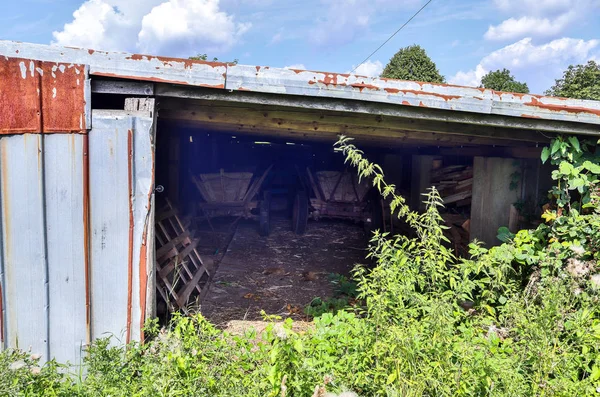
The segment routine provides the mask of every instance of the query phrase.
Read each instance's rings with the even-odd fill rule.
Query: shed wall
[[[89,341],[99,337],[113,336],[115,343],[140,339],[146,308],[146,288],[155,288],[149,284],[148,238],[152,236],[152,225],[149,221],[153,197],[153,160],[152,155],[153,121],[151,117],[132,116],[122,112],[99,112],[93,116],[94,128],[87,134],[34,134],[4,135],[0,139],[1,263],[0,269],[2,293],[2,346],[23,348],[63,362],[80,363],[82,349]],[[86,163],[89,154],[89,169]]]

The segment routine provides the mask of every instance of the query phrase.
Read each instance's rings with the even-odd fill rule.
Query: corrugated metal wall
[[[104,336],[115,336],[115,343],[140,339],[147,306],[147,288],[155,288],[148,283],[151,275],[153,180],[153,118],[150,112],[96,111],[90,118],[89,87],[85,66],[58,64],[0,57],[0,262],[1,312],[0,335],[2,347],[18,347],[42,354],[45,360],[53,357],[63,362],[80,363],[83,347],[91,340]]]

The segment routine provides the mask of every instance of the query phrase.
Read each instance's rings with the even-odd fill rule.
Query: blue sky
[[[75,46],[105,50],[114,50],[186,57],[198,53],[207,53],[222,60],[239,59],[240,63],[281,67],[290,66],[324,71],[345,72],[352,70],[422,5],[425,0],[71,0],[0,0],[0,39]],[[450,83],[475,86],[486,71],[508,67],[518,79],[528,83],[532,92],[540,93],[547,89],[569,64],[585,62],[590,59],[600,60],[600,0],[435,0],[388,44],[357,70],[359,74],[377,75],[390,58],[400,47],[416,43],[424,47]]]

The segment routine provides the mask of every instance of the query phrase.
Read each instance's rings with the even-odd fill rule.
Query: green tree
[[[519,93],[529,93],[529,89],[526,83],[523,83],[516,80],[509,70],[504,68],[505,69],[488,72],[481,80],[481,86],[485,88],[500,91]]]
[[[187,59],[193,60],[197,60],[206,61],[209,59],[208,58],[207,54],[198,54],[194,56],[191,56]],[[226,63],[238,64],[239,60],[238,59],[234,59],[233,61]],[[217,62],[219,61],[217,57],[213,57],[212,62]]]
[[[390,60],[384,69],[381,77],[414,81],[438,83],[445,83],[445,78],[440,73],[435,63],[432,61],[423,48],[418,45],[414,45],[401,48]]]
[[[556,80],[554,85],[545,94],[555,96],[579,99],[600,100],[600,65],[594,61],[590,60],[586,65],[570,65],[564,73],[562,78]]]

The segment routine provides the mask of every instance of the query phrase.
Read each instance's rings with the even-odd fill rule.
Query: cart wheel
[[[268,236],[270,233],[270,218],[271,196],[271,191],[265,191],[263,199],[260,203],[259,226],[259,232],[261,236]]]
[[[308,205],[308,199],[307,195],[305,191],[299,191],[296,195],[294,200],[292,220],[292,228],[295,233],[299,235],[304,234],[306,230],[309,212]]]

